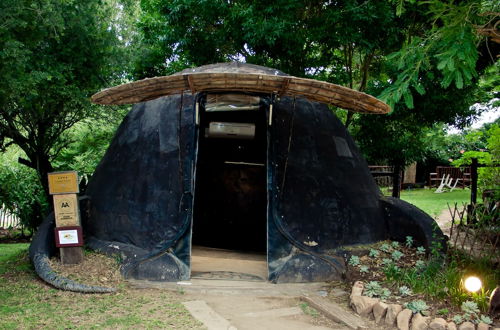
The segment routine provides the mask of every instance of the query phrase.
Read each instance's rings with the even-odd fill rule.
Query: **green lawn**
[[[82,294],[62,291],[52,288],[41,281],[34,272],[27,257],[28,244],[0,244],[0,329],[37,329],[41,328],[54,329],[131,329],[135,328],[148,329],[166,328],[171,329],[186,329],[201,328],[200,323],[193,319],[181,303],[181,295],[170,291],[146,289],[140,290],[125,288],[120,288],[118,292],[113,294]]]
[[[459,207],[470,202],[470,189],[457,189],[451,192],[446,192],[438,194],[434,193],[435,189],[412,189],[410,190],[405,190],[401,192],[401,199],[402,199],[418,207],[433,217],[438,216],[444,210],[448,208],[448,203],[452,208],[456,202]]]

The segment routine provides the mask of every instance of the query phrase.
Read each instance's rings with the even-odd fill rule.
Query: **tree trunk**
[[[52,172],[53,168],[49,160],[49,156],[42,152],[37,152],[29,153],[25,151],[28,156],[29,156],[29,160],[23,159],[24,158],[19,158],[18,162],[36,170],[39,177],[40,182],[45,193],[48,202],[50,201],[50,197],[48,183],[48,173]]]

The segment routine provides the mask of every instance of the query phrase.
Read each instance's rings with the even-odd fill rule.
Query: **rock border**
[[[383,302],[378,298],[374,298],[362,295],[364,288],[364,283],[361,281],[356,281],[352,288],[350,296],[350,306],[360,317],[373,318],[378,325],[385,325],[388,329],[409,330],[488,330],[493,328],[483,322],[476,325],[470,322],[464,322],[458,326],[453,322],[448,322],[442,318],[436,318],[426,317],[419,313],[414,314],[410,309],[407,309],[398,304],[388,304]]]

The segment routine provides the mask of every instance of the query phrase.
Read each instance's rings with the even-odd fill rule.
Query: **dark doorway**
[[[215,98],[210,95],[201,98],[199,110],[199,137],[194,206],[193,229],[193,245],[244,251],[265,251],[267,239],[267,196],[266,183],[267,135],[266,106],[260,97],[242,94],[231,94],[228,100],[237,98],[237,102],[227,102],[225,107],[214,106]],[[246,99],[249,104],[245,106]],[[239,102],[239,105],[231,105]]]

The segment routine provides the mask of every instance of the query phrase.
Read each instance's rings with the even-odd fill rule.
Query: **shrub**
[[[22,227],[27,229],[31,232],[36,229],[43,219],[43,217],[48,211],[48,204],[43,189],[40,184],[36,171],[18,163],[16,159],[21,155],[19,151],[12,148],[5,153],[0,155],[0,206],[2,205],[12,214],[18,217],[21,223]]]

